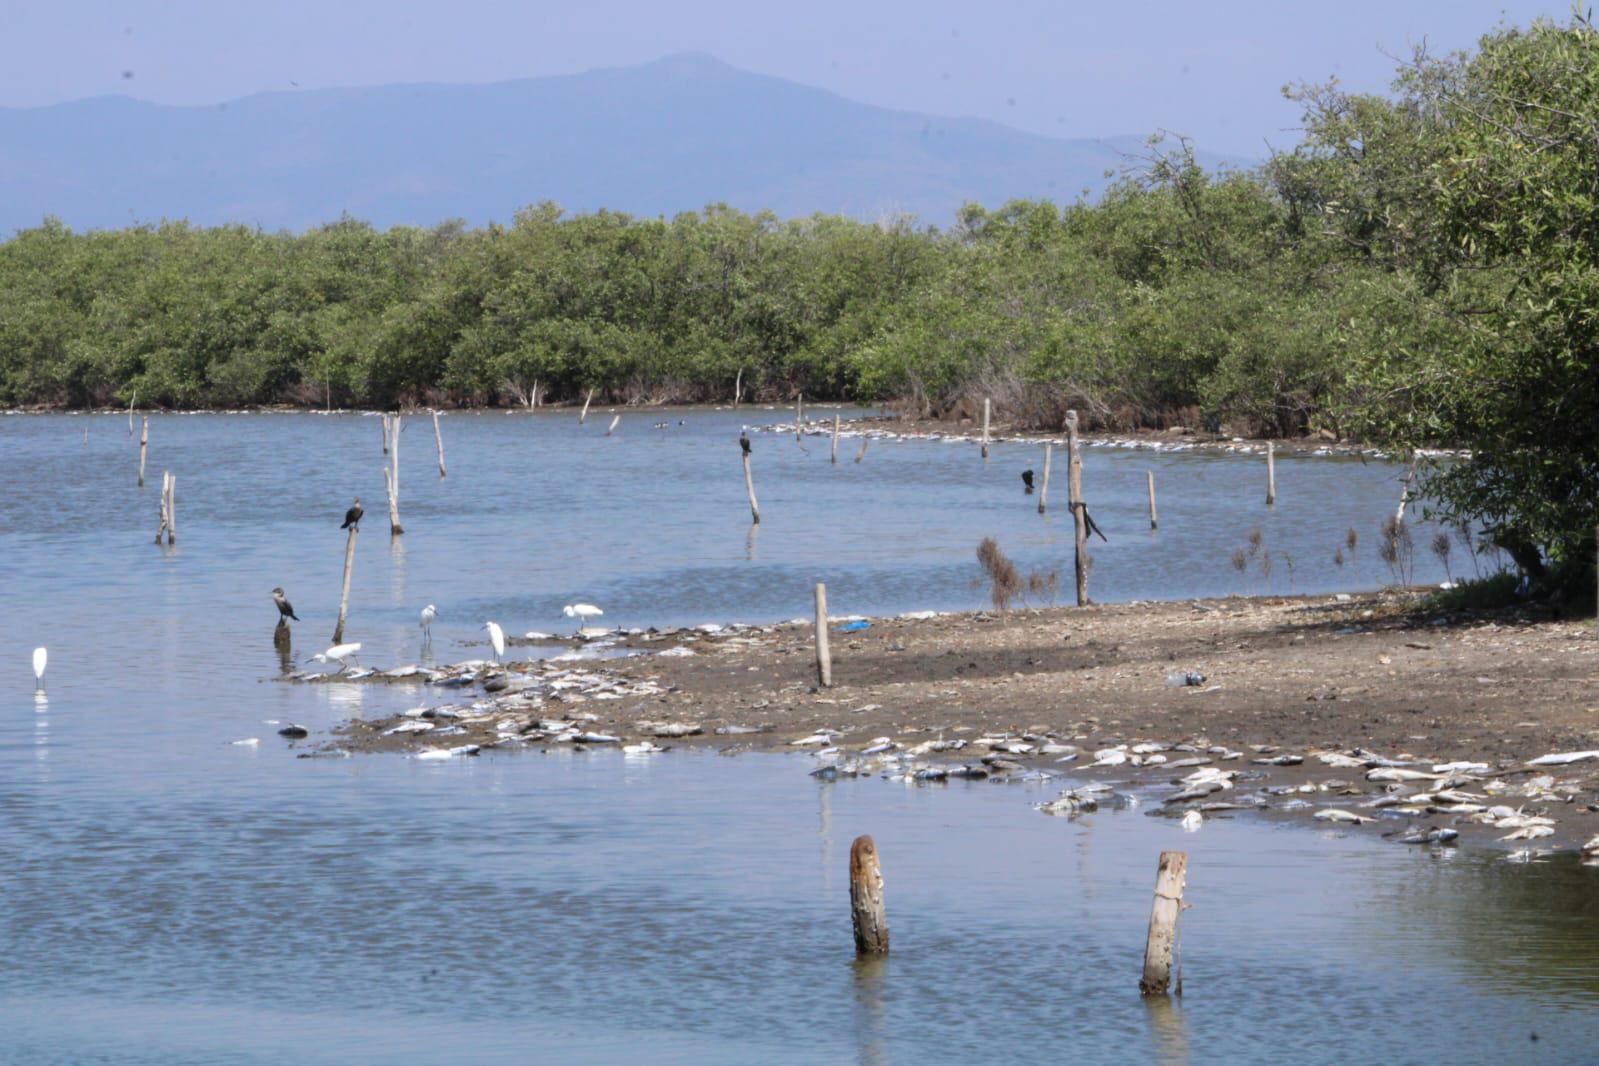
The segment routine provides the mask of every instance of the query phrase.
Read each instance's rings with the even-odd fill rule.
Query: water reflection
[[[1182,1066],[1189,1061],[1188,1035],[1180,1000],[1166,996],[1147,996],[1142,998],[1148,1027],[1157,1061],[1172,1066]]]
[[[891,959],[888,955],[856,958],[851,964],[854,1030],[858,1061],[865,1066],[879,1066],[894,1060],[889,1056],[885,1017],[885,995]]]

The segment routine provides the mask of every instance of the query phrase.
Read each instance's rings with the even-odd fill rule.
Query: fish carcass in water
[[[1190,809],[1181,819],[1180,824],[1183,830],[1189,832],[1193,832],[1200,829],[1204,820],[1203,815],[1197,810]]]
[[[1448,843],[1453,842],[1458,838],[1459,834],[1457,830],[1442,827],[1432,826],[1424,829],[1419,827],[1411,829],[1393,838],[1398,843],[1415,845]]]
[[[1314,819],[1344,824],[1363,824],[1374,820],[1370,817],[1362,816],[1339,809],[1327,808],[1316,812]]]
[[[1536,839],[1553,835],[1554,831],[1553,827],[1549,825],[1527,825],[1498,838],[1503,841]]]

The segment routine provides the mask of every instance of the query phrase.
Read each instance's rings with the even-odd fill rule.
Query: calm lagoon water
[[[301,617],[292,658],[302,660],[331,636],[349,495],[367,500],[347,635],[379,666],[417,659],[419,606],[437,603],[434,648],[442,659],[471,657],[486,617],[514,632],[562,628],[561,603],[598,602],[618,624],[763,620],[804,613],[810,581],[826,580],[837,611],[976,607],[974,545],[991,534],[1025,567],[1069,564],[1070,523],[1038,515],[1018,476],[1040,449],[1000,444],[985,467],[972,446],[873,441],[864,463],[829,464],[825,441],[757,434],[754,461],[765,523],[751,537],[735,440],[740,421],[779,420],[781,412],[663,415],[626,413],[615,437],[598,410],[580,430],[573,415],[451,415],[444,419],[450,476],[437,478],[429,426],[412,421],[401,442],[403,539],[387,537],[377,419],[348,415],[153,417],[147,489],[134,487],[137,447],[114,415],[0,418],[0,586],[9,592],[0,655],[0,976],[0,1061],[17,1062],[933,1061],[997,1057],[1044,1061],[1589,1061],[1599,1036],[1594,874],[1569,862],[1514,866],[1484,855],[1399,849],[1356,834],[1218,820],[1193,835],[1135,809],[1066,822],[1029,809],[1054,791],[979,782],[913,790],[875,780],[818,784],[800,756],[498,754],[440,764],[386,757],[299,761],[269,722],[297,721],[314,728],[417,703],[416,691],[277,684],[270,588],[285,585]],[[1372,546],[1399,493],[1396,468],[1350,460],[1283,458],[1278,507],[1265,509],[1260,460],[1091,449],[1084,464],[1088,498],[1111,543],[1095,547],[1094,590],[1106,600],[1265,590],[1266,578],[1234,572],[1227,558],[1258,525],[1267,549],[1293,557],[1293,591],[1372,587],[1387,575]],[[1181,1001],[1143,1003],[1135,990],[1158,850],[1172,846],[1191,853]],[[870,831],[883,852],[895,953],[884,965],[860,967],[851,960],[845,870],[850,839]],[[151,545],[161,469],[178,473],[180,543],[171,551]],[[1143,514],[1144,470],[1159,477],[1163,530],[1151,535]],[[47,697],[36,700],[27,655],[48,645]],[[1342,569],[1331,558],[1350,526],[1362,545]],[[1269,587],[1291,590],[1280,562]]]

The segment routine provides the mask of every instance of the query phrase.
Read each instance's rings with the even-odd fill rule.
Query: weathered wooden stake
[[[580,425],[585,424],[587,414],[594,391],[591,387],[587,393],[583,407],[580,416]]]
[[[530,409],[535,409],[538,405],[538,399],[539,381],[535,379],[531,393],[529,405]]]
[[[850,855],[850,888],[853,932],[857,956],[880,956],[889,953],[890,939],[886,915],[883,884],[878,853],[873,838],[867,834],[854,839]]]
[[[128,430],[130,438],[134,435],[134,409],[137,396],[136,391],[131,398],[128,411]]]
[[[337,624],[332,639],[333,644],[343,643],[350,586],[358,529],[357,525],[351,525],[348,532]]]
[[[168,520],[166,485],[166,478],[170,475],[163,473],[163,489],[158,501],[159,519],[158,531],[155,536],[155,543],[160,546],[167,528]]]
[[[380,430],[382,438],[382,454],[385,456],[389,455],[390,445],[389,414],[380,414]]]
[[[741,366],[737,373],[735,383],[735,388],[732,405],[735,409],[741,401],[741,390],[742,368]]]
[[[1187,853],[1176,851],[1165,851],[1160,854],[1153,906],[1147,934],[1145,959],[1139,987],[1143,995],[1166,995],[1170,986],[1173,948],[1185,884]]]
[[[986,460],[989,456],[990,425],[991,409],[991,399],[985,397],[984,401],[981,446],[981,457]]]
[[[175,514],[175,475],[169,472],[164,475],[166,504],[167,534],[167,545],[175,544],[176,523]]]
[[[1403,524],[1405,512],[1410,499],[1410,491],[1416,472],[1415,458],[1413,457],[1406,475],[1403,480],[1403,486],[1401,495],[1395,515],[1395,526]]]
[[[803,428],[803,395],[801,392],[796,399],[796,406],[795,437],[797,441],[801,439]]]
[[[1153,471],[1146,472],[1147,481],[1150,528],[1154,530],[1158,528],[1158,522],[1156,502],[1155,477]]]
[[[1075,533],[1075,588],[1077,606],[1088,606],[1087,561],[1087,549],[1088,529],[1086,507],[1082,492],[1082,474],[1081,457],[1078,436],[1078,417],[1076,411],[1068,411],[1066,418],[1068,441],[1068,478],[1069,506],[1073,514]]]
[[[828,640],[828,620],[825,584],[819,582],[815,587],[815,598],[816,620],[815,625],[816,659],[820,687],[830,687],[832,683],[830,655]]]
[[[445,455],[438,410],[434,409],[431,413],[437,448],[439,475],[442,478],[447,476],[446,472]]]
[[[859,464],[863,459],[866,453],[870,438],[863,433],[863,436],[860,448],[854,461]]]
[[[1267,442],[1267,464],[1268,482],[1266,500],[1268,506],[1274,505],[1276,497],[1274,442]]]
[[[139,461],[137,485],[142,488],[145,482],[145,472],[147,449],[149,434],[148,416],[143,416],[139,450]]]
[[[401,420],[400,415],[384,416],[386,425],[385,439],[388,443],[386,450],[390,460],[384,469],[385,482],[387,491],[389,516],[391,527],[391,536],[403,535],[404,529],[400,522],[398,510],[399,488],[398,459],[398,444],[401,428]]]
[[[832,436],[831,447],[831,460],[832,464],[836,465],[838,461],[838,448],[841,418],[839,414],[835,414]]]
[[[743,467],[748,499],[752,514],[753,523],[758,525],[761,520],[758,504],[753,484],[750,453],[746,452],[743,456]]]
[[[1045,515],[1051,468],[1053,443],[1046,443],[1042,479],[1038,501],[1038,513]]]
[[[617,414],[612,419],[606,431],[606,436],[611,436],[619,423],[621,415]]]

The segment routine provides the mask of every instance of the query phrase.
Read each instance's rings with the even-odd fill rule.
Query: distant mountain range
[[[860,104],[824,90],[736,69],[708,56],[688,53],[633,67],[478,85],[419,84],[258,94],[215,106],[177,107],[112,96],[29,109],[0,109],[0,238],[53,214],[77,230],[173,219],[300,230],[349,214],[377,225],[509,221],[518,208],[548,199],[574,212],[606,208],[649,216],[673,214],[719,202],[750,211],[768,208],[787,218],[825,211],[870,219],[898,213],[945,225],[964,201],[994,206],[1016,196],[1070,201],[1099,190],[1143,145],[1140,137],[1064,140],[1028,134],[988,121],[933,116]]]

